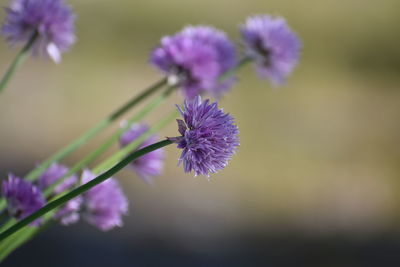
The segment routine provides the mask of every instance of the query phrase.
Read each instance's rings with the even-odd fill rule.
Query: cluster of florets
[[[266,15],[261,16],[256,16],[248,18],[245,24],[241,26],[241,32],[246,50],[247,55],[254,60],[258,72],[261,77],[269,78],[275,86],[285,83],[287,77],[292,71],[298,62],[300,52],[301,44],[297,36],[288,26],[284,18],[278,17],[273,17]]]
[[[90,223],[105,231],[122,225],[122,215],[126,214],[128,210],[128,202],[124,194],[119,185],[117,180],[110,178],[110,179],[96,186],[84,194],[69,201],[64,205],[54,214],[54,218],[64,225],[69,225],[77,222],[82,214],[85,219]],[[2,186],[2,194],[7,202],[7,207],[9,215],[18,219],[22,219],[43,207],[46,202],[44,194],[45,190],[51,186],[55,186],[52,194],[48,196],[50,198],[70,190],[79,185],[79,181],[77,176],[73,175],[65,177],[69,171],[67,167],[59,164],[54,164],[47,169],[38,180],[36,184],[10,174],[7,180],[4,180]],[[86,183],[96,176],[86,169],[82,175],[82,182]],[[39,225],[42,220],[36,220],[33,225]]]
[[[208,100],[202,102],[199,96],[205,92],[218,97],[232,85],[235,80],[234,76],[226,79],[225,74],[234,69],[237,64],[234,46],[224,33],[211,27],[200,26],[194,27],[190,25],[175,35],[162,38],[160,46],[153,50],[151,57],[151,63],[165,73],[169,79],[181,86],[187,99],[184,105],[184,109],[178,108],[185,120],[178,120],[179,131],[182,136],[170,139],[178,144],[178,148],[183,150],[178,163],[183,163],[184,171],[189,172],[194,171],[195,175],[208,175],[225,167],[239,144],[238,131],[232,117],[218,108],[216,103],[210,104]],[[283,84],[297,63],[301,45],[299,40],[287,25],[284,19],[267,16],[255,16],[249,18],[241,28],[241,32],[245,48],[245,57],[253,61],[261,77],[268,77],[274,85]]]
[[[209,176],[210,173],[214,173],[225,167],[239,145],[238,129],[234,122],[233,118],[222,110],[218,108],[217,103],[210,104],[209,100],[202,102],[200,95],[193,100],[186,100],[183,109],[177,106],[184,120],[178,120],[178,129],[181,137],[171,138],[174,142],[178,144],[178,148],[183,150],[178,163],[183,163],[184,171],[189,172],[194,171],[195,175],[204,175]]]
[[[161,41],[161,45],[154,50],[151,55],[151,62],[167,75],[172,83],[179,83],[183,89],[184,95],[188,98],[193,98],[199,94],[204,92],[208,92],[215,96],[219,96],[233,84],[234,78],[224,81],[220,81],[220,76],[234,67],[237,63],[235,49],[233,44],[228,38],[225,33],[212,27],[206,26],[188,26],[178,33],[172,36],[163,37]]]
[[[204,92],[209,92],[213,97],[218,97],[232,86],[235,78],[224,79],[223,75],[234,68],[237,64],[234,46],[225,33],[212,27],[204,26],[189,26],[173,36],[162,37],[160,46],[153,50],[151,57],[151,63],[165,73],[173,81],[179,84],[182,88],[185,96],[190,99]],[[249,18],[241,28],[241,32],[245,49],[245,56],[253,60],[260,76],[269,78],[274,85],[279,85],[285,82],[286,78],[292,71],[298,61],[301,45],[296,35],[287,25],[283,18],[267,16],[255,16]]]
[[[64,0],[12,0],[10,6],[6,8],[7,16],[4,24],[2,28],[2,33],[10,44],[27,43],[31,38],[35,38],[33,48],[33,52],[40,55],[46,55],[50,57],[57,63],[61,61],[61,54],[66,51],[74,44],[76,39],[74,31],[74,26],[75,16],[69,7],[65,5]]]
[[[2,196],[6,199],[7,203],[7,207],[9,215],[18,219],[22,219],[39,209],[45,204],[45,200],[43,195],[41,191],[34,185],[29,182],[10,174],[7,180],[3,180],[2,185]],[[40,220],[36,220],[33,224],[36,225],[40,224]]]
[[[146,154],[132,162],[130,166],[137,174],[143,180],[148,183],[152,183],[154,177],[161,175],[163,170],[164,164],[164,149],[159,149],[152,152]],[[121,146],[124,147],[131,143],[136,141],[150,129],[146,124],[141,124],[135,124],[131,125],[127,131],[121,136],[120,141]],[[151,135],[138,145],[136,150],[143,148],[154,143],[158,140],[158,135]]]
[[[186,99],[183,107],[177,106],[184,120],[177,120],[180,136],[170,138],[182,151],[179,161],[185,172],[208,176],[224,168],[239,146],[238,128],[235,123],[233,117],[208,100],[202,101],[200,95],[206,93],[218,98],[234,84],[236,77],[232,74],[241,63],[247,60],[253,61],[260,76],[269,78],[274,85],[283,84],[298,62],[301,45],[297,36],[288,26],[283,18],[267,16],[252,16],[240,28],[245,52],[241,60],[237,59],[235,46],[224,32],[209,26],[189,26],[174,35],[163,37],[159,46],[152,51],[149,61],[166,75],[169,86],[180,87]],[[11,44],[21,43],[30,44],[33,53],[47,55],[57,62],[61,61],[61,53],[67,51],[75,41],[74,26],[75,17],[63,0],[13,0],[6,10],[7,16],[1,32]],[[96,175],[88,170],[84,170],[81,177],[69,173],[68,167],[53,163],[35,183],[11,175],[2,183],[2,193],[7,202],[8,215],[21,220],[44,206],[47,200],[71,190],[83,183],[91,181]],[[105,231],[122,225],[122,216],[128,213],[128,202],[117,180],[109,179],[66,203],[54,214],[54,218],[65,225],[75,223],[82,217],[92,224]],[[161,174],[164,163],[164,151],[160,149],[149,153],[133,161],[130,165],[140,178],[147,182],[153,182],[152,178]],[[121,147],[129,146],[134,141],[138,150],[157,141],[157,135],[142,137],[150,128],[143,124],[133,124],[120,138]],[[39,225],[40,219],[32,224]],[[44,193],[52,189],[50,194]]]
[[[81,183],[86,183],[97,176],[89,170],[84,170],[80,179],[75,175],[70,175],[68,167],[60,164],[53,164],[40,176],[36,183],[32,183],[28,181],[10,174],[8,179],[3,181],[2,190],[3,195],[7,201],[7,206],[9,215],[18,219],[22,219],[44,206],[46,202],[43,192],[52,187],[52,192],[47,198],[51,198],[73,189]],[[78,222],[80,217],[104,231],[109,230],[118,226],[122,226],[122,216],[127,214],[128,210],[128,202],[117,180],[110,178],[109,179],[91,189],[85,193],[69,201],[65,204],[54,214],[54,218],[64,225],[69,225]],[[131,163],[132,168],[145,182],[152,182],[152,178],[161,174],[163,169],[164,161],[164,151],[160,149],[147,154]],[[130,126],[126,132],[122,135],[120,141],[122,146],[126,146],[135,141],[139,138],[148,130],[148,126],[144,124],[135,124]],[[157,140],[157,135],[151,135],[139,144],[137,150],[153,143]],[[40,224],[40,220],[36,220],[34,225]]]

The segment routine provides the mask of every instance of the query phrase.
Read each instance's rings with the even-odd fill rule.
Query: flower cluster
[[[81,212],[86,220],[100,229],[105,231],[122,225],[122,215],[126,214],[128,209],[128,203],[125,196],[118,183],[118,181],[111,178],[93,188],[83,195],[70,200],[55,213],[54,218],[64,225],[69,225],[75,223],[79,220]],[[53,191],[53,195],[57,195],[73,189],[78,184],[78,177],[74,175],[68,177],[64,177],[69,171],[66,166],[58,164],[53,164],[42,174],[38,181],[37,185],[13,175],[9,176],[8,180],[3,181],[2,193],[7,202],[8,211],[9,215],[18,219],[22,219],[44,206],[45,200],[43,193],[49,186],[56,185]],[[86,183],[96,176],[86,169],[82,175],[82,182]],[[41,220],[36,220],[34,225],[39,225]]]
[[[209,176],[210,173],[214,173],[226,166],[228,161],[235,152],[239,145],[238,128],[234,123],[233,118],[228,114],[223,112],[223,110],[218,108],[217,103],[210,104],[208,99],[202,103],[200,95],[193,100],[186,100],[184,104],[184,109],[178,108],[184,120],[177,120],[180,137],[172,138],[172,140],[178,144],[178,148],[183,150],[178,162],[183,162],[184,171],[189,172],[194,171],[195,175],[204,175]]]
[[[264,15],[265,16],[256,16],[248,18],[245,24],[241,26],[241,32],[246,49],[246,54],[255,61],[256,68],[260,76],[269,78],[274,85],[279,85],[285,82],[286,78],[292,71],[298,62],[301,44],[297,36],[288,26],[283,18]]]
[[[161,45],[152,52],[150,62],[168,75],[170,80],[181,85],[183,89],[184,95],[188,98],[193,98],[197,95],[205,91],[210,93],[214,96],[220,96],[222,92],[228,90],[235,80],[234,77],[224,81],[220,81],[220,76],[235,66],[237,62],[234,46],[225,33],[212,27],[204,26],[188,26],[175,35],[162,38]]]
[[[165,154],[163,149],[155,149],[174,143],[182,150],[177,165],[182,164],[184,172],[207,176],[225,168],[239,147],[239,131],[232,116],[219,108],[217,102],[203,101],[201,95],[207,93],[213,97],[218,98],[236,82],[235,72],[247,62],[253,62],[260,76],[271,80],[273,85],[282,85],[298,63],[301,46],[299,39],[282,18],[266,16],[251,16],[240,28],[244,52],[239,60],[233,43],[223,31],[209,26],[188,26],[176,34],[162,38],[160,44],[151,52],[150,62],[166,76],[157,88],[153,86],[119,109],[100,124],[94,127],[69,147],[61,151],[64,157],[113,122],[121,115],[163,86],[168,84],[167,92],[144,108],[139,114],[143,115],[160,103],[174,87],[180,87],[185,97],[183,106],[177,106],[182,118],[177,120],[179,136],[170,138],[157,143],[158,135],[144,136],[150,129],[146,124],[132,124],[122,135],[118,132],[110,138],[111,142],[119,138],[121,147],[137,145],[132,153],[95,179],[97,175],[86,168],[80,177],[63,165],[54,163],[48,168],[47,162],[37,170],[48,169],[42,174],[30,178],[33,182],[11,175],[2,182],[2,194],[7,203],[8,215],[19,220],[23,219],[43,207],[47,201],[64,193],[64,197],[59,198],[33,217],[39,217],[51,208],[59,207],[53,218],[65,226],[78,222],[81,218],[100,229],[106,231],[123,225],[123,216],[128,213],[128,201],[118,181],[110,176],[128,165],[135,171],[140,178],[149,183],[163,172]],[[75,43],[74,24],[75,16],[63,0],[13,0],[6,10],[6,19],[1,32],[11,44],[24,43],[23,52],[32,50],[33,54],[46,55],[60,63],[62,53],[68,50]],[[78,163],[90,164],[94,157],[112,144],[107,140],[100,148]],[[20,53],[9,69],[10,71],[0,83],[0,90],[4,87],[24,53]],[[30,218],[18,225],[40,225],[41,219],[34,221]],[[115,156],[97,167],[101,169],[115,160]]]
[[[61,224],[66,225],[72,224],[77,222],[80,217],[79,212],[81,205],[82,201],[82,197],[79,196],[68,202],[62,207],[59,210],[55,215],[55,218],[61,222]],[[38,182],[38,186],[42,191],[54,184],[62,178],[69,172],[68,167],[60,164],[52,164],[39,178]],[[73,188],[78,182],[78,178],[75,174],[69,177],[65,177],[62,182],[56,185],[53,192],[53,195],[57,195],[62,193]]]
[[[40,55],[48,55],[57,63],[61,61],[61,53],[67,51],[74,43],[76,38],[74,32],[74,23],[75,17],[72,13],[69,7],[66,6],[63,0],[12,0],[10,6],[6,9],[7,15],[6,20],[2,28],[2,33],[11,44],[22,43],[26,43],[35,36],[37,36],[33,46],[33,52]]]
[[[41,208],[44,204],[45,200],[40,190],[35,186],[29,182],[14,175],[10,174],[7,180],[4,180],[2,184],[2,194],[6,200],[8,205],[7,204],[8,213],[12,216],[18,219],[22,219],[28,216],[32,213]],[[40,224],[40,220],[36,220],[32,225],[36,225]]]
[[[161,175],[164,165],[164,149],[160,149],[149,153],[137,159],[130,164],[132,168],[146,183],[151,183],[153,177]],[[147,131],[149,127],[144,124],[134,124],[121,136],[120,140],[121,146],[124,147],[138,139],[141,136]],[[152,135],[144,141],[138,146],[138,149],[142,148],[156,142],[158,138],[158,135]]]
[[[122,216],[128,213],[128,202],[116,179],[110,178],[109,179],[91,189],[83,195],[84,199],[84,210],[85,218],[87,218],[88,222],[105,231],[109,230],[117,226],[122,226]],[[87,183],[97,176],[87,170],[85,170],[82,175],[82,183]]]

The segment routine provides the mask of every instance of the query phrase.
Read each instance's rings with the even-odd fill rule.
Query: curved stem
[[[113,121],[119,118],[120,117],[131,108],[155,92],[159,89],[167,84],[167,78],[164,78],[154,84],[144,91],[144,92],[128,101],[125,105],[122,106],[111,114],[110,115],[108,119],[111,121]]]
[[[112,144],[116,142],[125,131],[129,128],[131,124],[137,122],[141,120],[148,114],[161,104],[168,97],[169,93],[171,87],[168,87],[163,94],[152,101],[146,106],[138,113],[127,121],[127,125],[117,131],[111,136],[101,145],[97,149],[93,151],[73,166],[72,166],[66,174],[61,177],[54,183],[47,188],[44,193],[47,198],[54,189],[54,188],[60,184],[68,177],[74,174],[79,171],[90,163],[94,160],[101,154],[109,148]],[[125,156],[130,153],[134,149],[131,149]]]
[[[162,125],[169,123],[170,119],[174,116],[176,117],[176,111],[175,114],[170,114],[173,116],[168,116],[160,125],[152,128],[138,139],[137,142],[133,142],[102,163],[97,166],[94,170],[95,173],[98,173],[108,168],[138,146],[140,141],[141,142],[151,134],[157,131],[158,128],[163,127]],[[110,115],[108,118],[114,120],[120,116],[124,113],[131,107],[142,100],[147,96],[147,92],[151,88],[149,95],[152,93],[152,90],[156,90],[167,83],[168,80],[164,79],[150,87],[143,93],[134,99],[130,101],[119,109]],[[252,61],[252,59],[244,56],[234,68],[228,71],[219,78],[222,81],[230,77],[234,74],[240,69]],[[54,154],[52,161],[48,160],[44,162],[36,169],[29,173],[27,177],[31,180],[33,180],[38,176],[54,162],[62,158],[63,156],[58,159],[54,160],[55,156]],[[30,216],[25,219],[14,225],[5,231],[0,234],[0,240],[4,239],[4,235],[8,236],[17,231],[22,227],[30,223],[31,222],[24,223],[23,221],[28,219]],[[171,86],[161,97],[166,97],[173,91]],[[101,122],[96,127],[92,128],[92,132],[100,131],[99,128],[103,127]],[[103,146],[108,146],[108,141],[115,140],[112,136]],[[66,149],[64,152],[67,155],[75,149],[72,149],[69,153]],[[84,164],[81,161],[81,164],[78,163],[80,168],[82,168]],[[63,197],[61,197],[49,203],[49,204],[53,203]],[[24,224],[15,230],[11,229],[18,227],[18,225]],[[41,216],[39,215],[33,218],[32,221]],[[143,150],[139,150],[131,154],[132,155]],[[135,159],[129,159],[128,164]],[[94,155],[94,152],[88,156]],[[157,98],[156,101],[152,103],[157,103]],[[43,208],[45,208],[49,205],[47,205]],[[101,174],[98,178],[102,176]],[[2,204],[0,201],[0,206]],[[75,170],[75,172],[79,170]],[[68,194],[63,196],[67,196]],[[33,215],[37,213],[31,214]],[[68,174],[71,175],[72,173]],[[76,188],[79,189],[80,187]]]
[[[25,179],[29,181],[33,181],[37,179],[51,164],[60,160],[68,155],[83,145],[98,133],[109,125],[111,123],[106,119],[100,122],[80,137],[68,145],[57,152],[39,165],[25,176]]]
[[[176,108],[171,113],[162,120],[140,136],[135,140],[126,146],[122,148],[117,152],[113,155],[99,164],[92,170],[95,174],[99,174],[108,169],[114,165],[134,150],[138,148],[140,144],[141,144],[149,137],[153,134],[157,132],[164,127],[174,120],[179,114]]]
[[[31,37],[25,45],[17,55],[7,70],[2,79],[0,82],[0,93],[5,89],[14,74],[18,68],[23,62],[29,54],[30,50],[34,44],[39,35],[37,31],[35,31],[32,35]]]
[[[77,139],[62,149],[46,160],[28,174],[25,178],[30,181],[34,180],[40,175],[53,163],[60,160],[68,155],[84,144],[88,141],[98,133],[109,125],[121,116],[131,108],[161,88],[166,84],[166,79],[164,78],[146,89],[143,93],[133,98],[124,105],[111,114],[106,118],[97,124]]]
[[[167,80],[168,79],[164,78],[150,86],[140,94],[129,101],[121,107],[112,113],[106,118],[101,121],[78,138],[51,156],[40,164],[34,169],[25,176],[25,179],[29,181],[33,181],[37,179],[49,166],[55,162],[59,161],[86,143],[92,138],[120,117],[131,108],[160,89],[167,84]],[[4,209],[6,205],[5,199],[0,199],[0,210]]]
[[[19,232],[15,235],[10,236],[1,242],[0,243],[0,263],[11,253],[16,249],[28,241],[36,235],[48,228],[53,222],[52,217],[56,211],[52,210],[54,211],[48,213],[44,216],[42,224],[40,227],[34,226],[26,227]]]
[[[133,142],[126,146],[122,148],[116,153],[101,163],[93,169],[93,173],[100,173],[105,170],[109,168],[140,145],[144,140],[152,134],[156,132],[174,119],[180,113],[176,110],[165,118],[164,121],[152,128],[137,139]],[[235,67],[226,72],[220,77],[220,81],[224,81],[232,76],[239,70],[245,66],[249,63],[251,63],[253,59],[249,57],[243,57],[238,63]],[[160,98],[167,97],[178,85],[169,87],[165,92]]]
[[[82,185],[52,201],[37,211],[33,213],[27,217],[18,222],[0,234],[0,241],[5,239],[45,214],[60,206],[64,204],[68,201],[85,192],[89,190],[95,186],[106,180],[115,174],[126,166],[134,160],[144,155],[160,148],[164,147],[173,143],[173,142],[167,139],[143,148],[132,153],[125,158],[110,169],[87,183]]]
[[[26,227],[17,235],[10,237],[3,241],[4,242],[0,245],[5,248],[1,248],[0,253],[0,262],[3,262],[6,257],[21,245],[26,242],[31,238],[33,237],[35,233],[39,231],[39,227]]]
[[[8,221],[3,224],[0,228],[0,232],[2,232],[9,228],[18,221],[15,220],[17,219],[12,218],[11,217]],[[2,246],[4,242],[0,243],[0,250],[2,250]]]
[[[30,228],[25,228],[21,231],[5,239],[4,241],[0,242],[0,263],[13,251],[26,242],[39,232],[44,229],[35,227],[35,231],[30,231],[26,230],[34,227],[28,227]],[[164,118],[133,142],[128,145],[130,150],[127,150],[125,154],[119,156],[126,156],[134,150],[146,139],[152,134],[154,134],[167,125],[176,118],[179,114],[176,108],[169,115]],[[12,219],[8,223],[4,225],[0,228],[0,232],[4,229],[8,228],[16,222],[16,221]],[[47,213],[44,219],[44,224],[47,226],[51,218],[51,213]],[[99,173],[94,170],[105,170],[105,165],[101,164],[92,171],[95,173]],[[79,164],[77,164],[71,168],[69,174],[64,175],[68,177],[79,170],[77,170],[71,173],[71,170]],[[111,163],[115,164],[117,162],[113,161],[107,163]],[[120,159],[120,157],[116,157],[115,160]],[[111,141],[111,137],[109,140]]]
[[[133,98],[124,105],[112,113],[105,119],[100,122],[73,142],[68,145],[49,158],[43,162],[29,173],[27,175],[25,178],[30,181],[34,180],[41,174],[53,163],[60,160],[71,153],[84,144],[94,136],[114,121],[124,114],[124,113],[162,87],[167,84],[167,78],[162,79],[151,86],[147,88],[144,92],[137,96]],[[248,57],[244,57],[236,66],[221,76],[220,80],[225,80],[231,76],[248,63],[252,61],[252,59]],[[162,96],[162,98],[168,97],[169,95],[178,85],[169,87],[166,91]],[[0,201],[0,209],[4,207]]]
[[[249,57],[243,57],[238,63],[235,67],[225,72],[224,74],[220,76],[219,80],[222,81],[223,81],[235,74],[236,72],[245,66],[249,63],[253,61],[253,59]]]

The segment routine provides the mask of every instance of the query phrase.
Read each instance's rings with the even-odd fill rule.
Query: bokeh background
[[[361,0],[312,0],[302,1],[262,0],[142,1],[70,0],[78,16],[77,27],[78,42],[58,66],[44,59],[29,59],[0,98],[0,175],[4,178],[9,171],[22,176],[37,163],[83,132],[147,85],[160,78],[160,73],[147,63],[149,53],[163,35],[172,34],[188,24],[210,24],[227,31],[234,40],[239,41],[238,26],[248,15],[266,13],[284,16],[303,41],[304,45],[300,64],[283,88],[273,89],[268,82],[259,80],[250,66],[240,73],[240,83],[222,99],[221,106],[235,116],[241,132],[241,148],[226,169],[208,179],[185,174],[176,164],[179,151],[172,146],[168,147],[165,173],[152,187],[144,183],[128,170],[122,171],[118,176],[130,201],[130,212],[123,228],[104,233],[82,222],[69,228],[54,226],[11,255],[3,266],[154,266],[400,266],[400,146],[400,0],[369,1]],[[71,165],[92,150],[119,125],[115,126],[63,161]],[[145,121],[152,124],[183,99],[177,93]],[[17,51],[9,49],[3,40],[0,44],[0,69],[3,73]],[[176,125],[172,124],[161,132],[161,136],[177,136]],[[1,6],[6,6],[8,1],[0,0]],[[117,145],[108,154],[117,150]]]

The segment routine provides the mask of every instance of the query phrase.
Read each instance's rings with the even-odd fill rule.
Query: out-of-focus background
[[[222,100],[220,105],[235,117],[240,128],[241,147],[226,169],[208,179],[185,174],[176,164],[180,152],[172,146],[167,148],[166,172],[152,187],[144,183],[128,170],[122,171],[118,176],[130,201],[130,212],[123,228],[103,233],[84,223],[68,227],[54,226],[17,251],[6,261],[4,266],[85,266],[197,266],[400,266],[400,139],[400,0],[369,1],[361,0],[337,1],[332,0],[306,1],[258,0],[142,1],[70,0],[78,16],[77,25],[78,42],[58,66],[47,60],[29,59],[0,98],[0,175],[4,178],[9,171],[22,176],[37,163],[76,137],[143,88],[161,77],[160,73],[148,64],[148,55],[163,35],[172,34],[188,24],[210,24],[227,31],[234,41],[239,42],[238,25],[249,15],[266,13],[284,16],[303,41],[304,47],[300,63],[285,87],[274,90],[267,81],[259,80],[250,66],[240,73],[240,82]],[[92,150],[118,125],[63,161],[71,165]],[[183,100],[178,93],[145,121],[152,124]],[[3,40],[0,44],[0,69],[2,74],[18,50],[10,50]],[[160,133],[161,137],[177,135],[176,125],[172,124]],[[1,5],[6,7],[7,1],[1,0]]]

